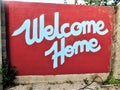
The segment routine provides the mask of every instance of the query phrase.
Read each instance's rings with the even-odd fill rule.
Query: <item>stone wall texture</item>
[[[114,74],[117,79],[120,79],[120,5],[119,7],[118,5],[117,10],[115,17],[115,21],[114,32],[115,35],[114,38],[115,36],[114,41],[115,41],[114,44],[115,55],[114,58]]]

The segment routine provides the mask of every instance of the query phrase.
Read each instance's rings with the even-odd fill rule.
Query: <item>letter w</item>
[[[13,32],[12,36],[16,36],[20,34],[26,30],[25,37],[26,42],[28,45],[32,45],[34,43],[37,36],[37,24],[38,26],[37,22],[38,22],[37,18],[33,20],[33,37],[34,38],[30,39],[30,20],[29,19],[25,20],[23,24],[22,24],[20,28],[19,28]]]

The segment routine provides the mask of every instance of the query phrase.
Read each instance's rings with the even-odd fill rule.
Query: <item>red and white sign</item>
[[[113,24],[113,18],[114,12],[113,8],[109,7],[101,6],[102,7],[96,6],[83,6],[55,4],[36,3],[16,2],[5,2],[7,19],[7,33],[9,41],[9,52],[11,63],[12,65],[17,67],[18,73],[18,75],[47,75],[70,74],[93,73],[98,73],[109,72],[110,66],[111,47],[111,43]]]

